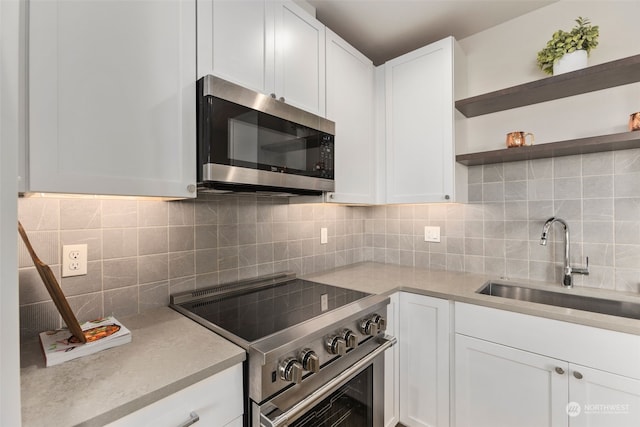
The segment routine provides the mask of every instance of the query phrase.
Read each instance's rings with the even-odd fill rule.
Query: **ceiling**
[[[362,0],[307,0],[316,10],[316,18],[372,60],[376,65],[430,43],[452,35],[459,40],[554,2],[558,0]]]

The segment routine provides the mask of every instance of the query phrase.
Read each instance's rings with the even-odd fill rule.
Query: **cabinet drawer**
[[[455,302],[455,332],[524,350],[630,377],[640,378],[640,336],[545,318],[470,304]]]
[[[242,392],[242,365],[238,364],[221,372],[151,404],[120,419],[108,425],[110,427],[146,426],[151,427],[175,427],[181,425],[190,419],[192,413],[196,414],[200,419],[195,425],[199,427],[216,427],[228,425],[235,426],[237,422],[237,418],[242,416],[243,411]]]

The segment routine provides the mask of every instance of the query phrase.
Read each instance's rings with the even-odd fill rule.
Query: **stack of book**
[[[46,362],[47,367],[53,366],[64,362],[70,360],[78,358],[127,343],[131,341],[131,332],[112,316],[82,323],[81,327],[87,342],[83,344],[67,329],[65,328],[54,331],[48,331],[40,333],[40,339]]]

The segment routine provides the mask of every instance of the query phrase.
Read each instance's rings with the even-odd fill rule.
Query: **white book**
[[[77,342],[77,340],[67,328],[51,331],[47,331],[40,333],[40,339],[46,362],[47,367],[53,366],[69,360],[75,359],[107,349],[127,343],[131,341],[131,332],[111,315],[106,317],[86,322],[80,325],[88,341],[84,344]]]

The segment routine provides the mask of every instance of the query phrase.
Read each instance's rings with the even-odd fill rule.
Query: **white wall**
[[[17,212],[17,178],[18,112],[18,40],[19,0],[1,0],[0,6],[0,227],[0,426],[17,426],[21,425],[20,414],[19,341],[17,254],[17,234],[16,230]]]
[[[640,54],[640,26],[637,21],[640,14],[640,1],[560,1],[459,41],[467,56],[468,96],[473,96],[548,77],[536,65],[536,53],[542,49],[557,29],[570,30],[575,24],[574,20],[579,16],[587,17],[600,28],[599,46],[591,52],[588,65],[594,65],[634,55]],[[628,114],[640,110],[640,83],[620,87],[473,118],[466,121],[466,131],[459,135],[458,153],[499,149],[505,147],[505,133],[517,130],[531,131],[536,135],[536,143],[541,143],[627,131]]]

